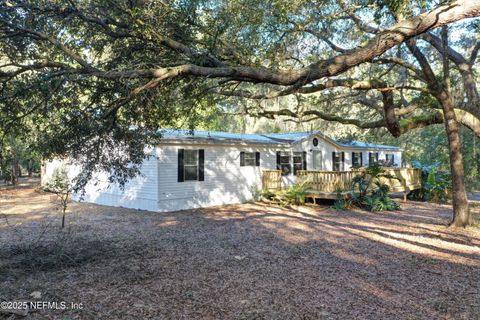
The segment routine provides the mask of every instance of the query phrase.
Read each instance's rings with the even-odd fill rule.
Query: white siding
[[[198,145],[162,145],[157,148],[158,164],[158,186],[159,192],[158,211],[171,211],[225,204],[241,203],[251,199],[253,188],[261,189],[261,169],[276,169],[276,150],[283,150],[279,148],[260,146],[238,146]],[[178,149],[203,149],[205,156],[204,170],[205,176],[203,181],[190,181],[178,182]],[[240,151],[249,152],[260,152],[260,166],[240,166]]]
[[[322,171],[331,171],[333,167],[332,158],[332,152],[337,152],[344,151],[337,148],[336,146],[325,139],[319,136],[312,136],[293,146],[294,151],[307,151],[307,170],[313,170],[313,151],[320,151],[322,154]],[[317,146],[313,146],[313,138],[316,137],[319,142]],[[347,155],[344,156],[347,157]]]
[[[401,167],[401,151],[389,151],[374,149],[364,149],[342,148],[338,147],[320,136],[312,136],[299,143],[292,146],[293,151],[307,151],[307,170],[313,170],[313,151],[320,151],[322,154],[322,166],[321,170],[329,171],[333,170],[332,156],[332,152],[345,152],[345,170],[351,170],[352,166],[352,152],[362,152],[362,162],[364,166],[368,166],[369,156],[370,152],[379,152],[379,160],[386,159],[386,154],[389,153],[394,154],[394,162],[397,167]],[[316,147],[313,144],[313,138],[315,137],[320,141]]]
[[[154,156],[152,149],[152,156],[146,159],[142,165],[141,170],[141,174],[127,183],[122,191],[117,184],[110,184],[108,181],[109,174],[105,172],[100,172],[94,175],[94,178],[87,185],[82,199],[79,194],[74,194],[73,199],[79,201],[90,202],[104,205],[124,207],[145,210],[156,211],[158,207],[158,177],[157,172],[158,162]],[[53,160],[45,164],[45,173],[42,179],[42,183],[48,180],[57,168],[66,163],[65,161]],[[80,167],[73,165],[67,165],[69,176],[72,180],[79,172]]]
[[[163,144],[151,149],[151,156],[143,164],[141,170],[142,174],[128,182],[123,191],[117,186],[108,184],[108,174],[104,172],[95,175],[95,179],[88,183],[82,201],[114,206],[121,206],[131,208],[162,212],[245,202],[252,199],[252,189],[261,189],[261,169],[276,169],[276,151],[301,152],[305,151],[307,155],[307,170],[313,170],[313,151],[318,149],[322,154],[322,170],[332,170],[332,152],[345,152],[345,170],[351,170],[351,151],[360,152],[360,150],[341,148],[320,136],[316,136],[319,141],[318,147],[313,146],[313,136],[291,146],[247,145],[230,145],[198,144],[190,142],[183,144]],[[204,181],[190,181],[178,182],[178,149],[204,149]],[[260,166],[240,166],[240,151],[249,152],[260,152]],[[42,183],[52,175],[56,167],[60,166],[63,162],[56,160],[46,164]],[[385,153],[394,153],[396,166],[401,166],[401,151],[379,151],[379,159],[385,159]],[[295,176],[291,174],[282,178],[284,186],[290,185],[295,182]],[[363,165],[368,165],[368,153],[378,151],[363,149]],[[71,179],[78,173],[79,167],[71,166],[69,172]],[[77,194],[74,199],[80,199]]]

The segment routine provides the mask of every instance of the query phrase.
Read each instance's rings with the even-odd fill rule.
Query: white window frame
[[[199,154],[198,150],[194,149],[196,150],[185,149],[184,152],[184,165],[183,163],[184,169],[184,181],[198,181],[199,179]],[[195,179],[189,178],[187,180],[187,167],[191,168],[195,167],[197,169],[195,170],[196,174]],[[194,154],[195,156],[195,165],[192,160],[192,163],[188,163],[187,160],[187,153]]]
[[[256,152],[244,152],[244,166],[256,166]]]

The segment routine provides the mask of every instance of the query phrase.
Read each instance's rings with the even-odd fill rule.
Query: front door
[[[313,169],[316,170],[322,170],[322,152],[317,150],[314,150],[313,153]]]

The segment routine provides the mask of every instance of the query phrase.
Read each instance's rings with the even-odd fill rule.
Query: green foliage
[[[43,189],[48,192],[51,192],[57,194],[66,194],[71,192],[71,184],[70,180],[68,176],[67,169],[63,166],[59,166],[61,167],[56,168],[53,173],[49,180],[44,184]]]
[[[352,205],[374,212],[391,211],[400,209],[400,205],[392,199],[389,195],[390,190],[388,185],[381,183],[380,178],[394,179],[398,178],[385,173],[385,171],[379,164],[375,163],[368,166],[365,171],[354,177],[352,183],[352,191],[349,195],[349,200]]]
[[[253,202],[254,201],[258,201],[264,198],[269,200],[273,198],[275,194],[272,192],[266,189],[260,189],[257,184],[253,184],[249,189],[251,193]]]
[[[452,185],[450,172],[440,169],[440,163],[436,163],[429,165],[425,165],[417,161],[412,161],[412,164],[417,168],[421,169],[422,173],[422,185],[421,189],[415,190],[409,193],[408,198],[414,200],[440,202],[446,202],[450,198]]]
[[[295,183],[290,186],[284,190],[283,189],[282,194],[287,203],[290,204],[301,205],[305,203],[305,197],[307,192],[306,183]]]
[[[68,175],[67,169],[63,166],[56,168],[54,172],[50,178],[45,184],[43,188],[46,192],[51,192],[57,195],[62,211],[62,229],[65,225],[65,217],[70,199],[72,191],[72,184],[70,179]]]
[[[268,200],[272,200],[275,196],[275,193],[267,189],[262,189],[260,193],[261,197],[262,197]]]
[[[376,182],[376,188],[371,195],[367,195],[364,200],[364,204],[366,209],[373,212],[388,211],[392,211],[400,209],[400,205],[391,198],[388,194],[390,190],[388,185],[382,184],[380,182]]]
[[[337,190],[336,198],[334,204],[332,208],[335,210],[341,211],[349,209],[353,206],[353,201],[352,194],[350,193],[344,193],[343,190],[339,189],[340,190]]]
[[[441,124],[426,127],[419,130],[409,131],[398,138],[390,137],[382,130],[378,130],[367,132],[354,131],[355,133],[350,132],[350,139],[354,139],[368,141],[374,143],[380,143],[399,146],[403,149],[402,158],[403,163],[410,163],[415,160],[425,164],[432,163],[432,155],[434,155],[434,161],[439,163],[438,168],[442,171],[450,171],[448,147],[448,140],[446,135],[444,126]],[[480,139],[469,129],[462,127],[460,131],[461,137],[464,168],[465,170],[465,181],[467,188],[471,191],[480,190]],[[400,119],[400,123],[404,122],[408,122],[410,118]],[[418,118],[423,117],[422,113],[419,113]],[[329,130],[323,130],[328,134]]]
[[[271,193],[270,191],[265,191],[264,197],[272,200],[278,202],[281,206],[288,205],[303,205],[305,202],[305,197],[307,193],[307,183],[297,183],[293,184],[285,189],[279,191],[275,193]]]
[[[0,144],[4,144],[5,131],[23,141],[31,137],[29,148],[44,159],[61,156],[73,159],[82,169],[74,190],[81,191],[96,170],[111,172],[110,180],[123,186],[127,180],[139,174],[139,166],[149,154],[146,147],[162,139],[156,133],[158,128],[169,127],[188,129],[201,128],[226,131],[244,126],[238,131],[255,130],[243,115],[234,120],[226,115],[247,110],[238,108],[245,100],[232,97],[214,96],[211,91],[266,92],[276,88],[262,83],[235,81],[228,75],[222,78],[181,76],[152,83],[152,71],[160,68],[194,64],[200,67],[259,67],[275,70],[298,69],[330,59],[339,53],[331,49],[323,37],[347,50],[362,44],[372,36],[362,31],[345,13],[336,1],[233,0],[209,1],[200,0],[166,1],[144,0],[140,1],[88,0],[76,1],[54,0],[0,1],[0,19],[2,40],[0,44],[0,77],[2,92],[0,99]],[[331,90],[320,95],[302,96],[294,110],[290,99],[283,103],[295,113],[312,108],[338,113],[339,119],[378,120],[382,115],[378,106],[370,107],[357,103],[357,99],[339,90]],[[439,5],[436,1],[364,0],[346,3],[364,22],[386,29],[395,23],[395,15],[410,16]],[[392,85],[421,87],[415,77],[406,77],[405,69],[385,63],[369,63],[344,74],[344,78],[380,79]],[[394,99],[412,101],[431,112],[435,98],[405,89]],[[261,114],[259,107],[280,109],[280,99],[251,103],[250,113]],[[432,145],[434,136],[424,140],[426,148],[433,145],[442,151],[437,156],[445,158],[444,135]],[[478,183],[478,170],[468,170],[467,182]],[[368,130],[381,142],[387,142],[383,130]],[[412,61],[404,46],[398,46],[398,57]],[[401,139],[406,146],[406,158],[417,152]],[[371,90],[372,102],[381,101],[380,93]],[[424,117],[419,107],[414,115],[420,121]],[[27,161],[22,163],[37,170],[36,162]],[[461,32],[472,41],[476,33]],[[324,129],[318,123],[307,129]],[[427,47],[429,58],[437,54]],[[401,124],[408,125],[407,117],[402,117]],[[297,128],[305,129],[305,124],[300,121]],[[384,56],[395,54],[389,49]],[[339,132],[337,124],[331,132]],[[148,84],[148,89],[136,91]],[[282,132],[288,126],[282,122]],[[470,44],[457,47],[471,48]],[[5,176],[10,175],[4,167]]]
[[[1,126],[0,129],[0,178],[8,182],[15,183],[17,180],[23,168],[23,172],[27,171],[29,175],[40,171],[40,155],[36,150],[32,148],[31,139],[21,139],[12,133],[4,133],[3,138],[2,135]]]

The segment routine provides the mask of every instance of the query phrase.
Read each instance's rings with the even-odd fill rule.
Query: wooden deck
[[[335,199],[338,193],[346,193],[352,190],[352,181],[355,176],[362,173],[363,169],[351,171],[324,171],[304,170],[298,171],[297,180],[300,183],[305,182],[308,187],[308,197],[324,199]],[[380,178],[381,182],[388,185],[392,193],[403,192],[405,197],[407,193],[421,187],[421,170],[413,168],[386,168],[384,173],[396,177],[395,179]],[[271,190],[277,190],[281,189],[281,172],[278,170],[264,170],[262,176],[263,188]]]
[[[281,190],[282,186],[281,180],[281,171],[279,170],[262,170],[262,187],[264,190],[275,191]]]

